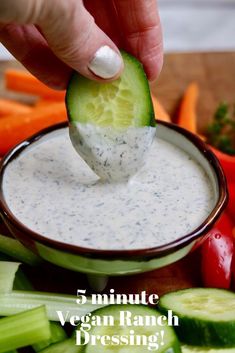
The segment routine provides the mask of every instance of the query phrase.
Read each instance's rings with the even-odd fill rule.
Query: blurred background
[[[177,52],[200,51],[228,51],[235,50],[235,0],[158,0],[160,12],[163,28],[165,52]],[[9,53],[0,45],[0,59],[6,59],[10,58]]]
[[[205,51],[235,50],[235,0],[159,0],[159,6],[164,36],[165,50],[166,52]]]

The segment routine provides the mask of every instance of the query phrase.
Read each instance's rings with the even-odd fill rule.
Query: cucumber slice
[[[148,81],[141,63],[135,58],[126,52],[122,52],[122,56],[124,61],[124,70],[120,78],[112,82],[101,83],[90,80],[77,73],[74,73],[68,85],[66,97],[66,104],[69,120],[73,122],[89,123],[101,126],[123,127],[136,126],[155,126],[154,112],[150,92]]]
[[[148,352],[153,350],[159,353],[181,353],[181,348],[178,339],[173,329],[169,326],[147,325],[143,322],[143,326],[134,325],[134,320],[138,316],[144,320],[147,317],[153,316],[156,320],[161,314],[154,309],[141,305],[111,305],[97,310],[92,313],[92,317],[98,316],[102,318],[106,316],[111,316],[114,320],[114,325],[92,326],[91,329],[85,334],[89,334],[90,339],[87,344],[86,336],[81,332],[81,335],[84,339],[86,344],[84,347],[83,353],[106,353],[104,352],[126,353],[130,352],[135,353],[141,353]],[[131,324],[122,321],[121,316],[128,312],[131,317]],[[110,337],[105,339],[108,344],[104,345],[101,337],[106,337]],[[96,342],[92,342],[92,337],[99,337]],[[136,340],[140,340],[138,345]]]
[[[164,313],[168,310],[172,310],[174,314],[179,317],[179,326],[174,328],[179,338],[182,342],[190,345],[199,346],[215,347],[220,348],[235,347],[235,293],[221,289],[203,288],[192,288],[166,294],[160,300],[158,309]]]
[[[226,349],[221,348],[217,349],[208,347],[203,347],[185,346],[183,344],[182,349],[182,353],[235,353],[235,348],[224,348]]]

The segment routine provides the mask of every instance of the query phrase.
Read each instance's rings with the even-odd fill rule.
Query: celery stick
[[[40,307],[30,310],[25,311],[19,314],[4,318],[0,319],[0,353],[4,353],[10,350],[30,345],[50,338],[50,327],[49,322],[47,318],[46,311],[44,306],[40,306]]]
[[[0,261],[0,293],[8,293],[12,291],[15,275],[19,267],[20,263],[5,261]]]
[[[56,344],[54,344],[47,348],[41,351],[40,353],[78,353],[82,352],[83,346],[76,346],[75,338],[70,338],[66,340]]]
[[[59,323],[55,322],[50,322],[50,324],[51,338],[42,342],[37,343],[32,346],[35,351],[36,352],[40,352],[44,349],[59,342],[64,341],[67,337],[67,335]]]
[[[0,252],[24,263],[34,266],[34,265],[38,265],[42,260],[32,252],[23,246],[20,242],[15,239],[5,236],[0,234]]]
[[[52,293],[38,292],[13,291],[8,294],[0,294],[0,316],[6,316],[15,314],[28,309],[36,307],[41,305],[45,305],[46,307],[48,319],[52,321],[59,321],[59,318],[57,312],[58,311],[62,312],[63,316],[68,323],[70,316],[75,315],[82,316],[94,310],[104,306],[105,305],[95,305],[91,303],[91,299],[87,297],[87,302],[82,305],[77,304],[76,301],[77,297],[70,295],[61,295]]]
[[[44,349],[52,344],[65,340],[67,337],[67,335],[59,323],[54,322],[50,322],[51,338],[48,340],[34,344],[33,349],[37,352],[42,351],[40,350]],[[19,269],[16,274],[14,284],[14,289],[19,290],[25,290],[34,291],[33,287],[31,283],[25,274],[22,270],[23,269]]]

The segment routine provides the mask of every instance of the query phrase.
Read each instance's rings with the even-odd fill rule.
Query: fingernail
[[[119,54],[110,48],[110,47],[106,45],[101,47],[100,47],[95,54],[94,57],[88,65],[89,69],[96,75],[102,78],[107,79],[114,77],[120,70],[122,66],[122,60]]]

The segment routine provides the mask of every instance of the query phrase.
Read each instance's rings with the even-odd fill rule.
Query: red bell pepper
[[[232,272],[233,286],[234,291],[235,289],[235,252],[233,256],[232,267]],[[234,240],[234,245],[235,243],[235,226],[232,231],[233,238]]]
[[[212,147],[211,148],[212,150],[215,154],[219,160],[224,170],[227,179],[229,192],[229,203],[227,209],[228,212],[234,223],[235,225],[235,156],[232,156],[224,153]]]
[[[227,208],[227,210],[235,226],[235,180],[234,183],[230,183],[228,184],[229,194],[229,202]],[[235,169],[234,172],[235,174]]]
[[[212,150],[219,160],[224,170],[228,183],[235,183],[235,156],[232,156],[224,153],[215,148],[210,146]]]
[[[213,230],[211,231],[209,236],[203,244],[201,249],[202,259],[202,276],[203,282],[206,287],[224,288],[226,289],[230,288],[232,275],[232,264],[234,249],[234,240],[232,235],[233,225],[228,215],[225,212]]]

